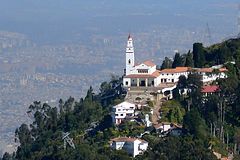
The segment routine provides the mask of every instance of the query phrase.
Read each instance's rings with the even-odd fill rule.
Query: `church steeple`
[[[133,44],[133,40],[130,34],[129,34],[127,43],[126,52],[126,75],[128,75],[132,72],[131,71],[135,64],[134,49]]]
[[[131,38],[131,34],[129,32],[128,39],[129,40]]]

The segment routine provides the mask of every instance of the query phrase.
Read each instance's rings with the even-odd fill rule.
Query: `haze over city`
[[[87,89],[92,85],[97,93],[100,83],[110,79],[112,75],[122,76],[125,63],[125,54],[126,40],[130,32],[134,40],[135,52],[138,61],[149,59],[153,60],[156,64],[160,65],[165,56],[174,56],[174,50],[184,53],[191,49],[194,42],[202,42],[205,46],[222,41],[227,38],[238,35],[237,21],[238,15],[238,0],[186,0],[182,1],[178,0],[123,0],[119,1],[115,0],[105,0],[75,1],[59,0],[55,1],[51,0],[0,0],[0,125],[0,151],[13,150],[14,130],[22,123],[27,123],[32,120],[26,113],[28,106],[34,101],[38,100],[55,105],[60,98],[65,98],[71,96],[79,99],[85,95]]]

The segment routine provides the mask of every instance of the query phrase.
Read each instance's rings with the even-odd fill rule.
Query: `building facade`
[[[145,141],[141,139],[136,138],[122,137],[118,137],[120,138],[115,138],[111,140],[111,145],[110,143],[111,148],[118,150],[125,150],[126,152],[134,157],[140,154],[142,154],[147,150],[148,146],[148,142]]]
[[[135,104],[131,103],[124,101],[126,102],[123,102],[117,105],[112,107],[112,111],[111,115],[112,117],[112,121],[115,125],[119,125],[125,118],[133,117],[134,116],[135,108],[136,108]]]
[[[123,86],[127,88],[134,87],[156,87],[165,88],[166,84],[176,84],[178,81],[180,76],[183,75],[187,78],[190,73],[197,73],[201,75],[203,79],[201,79],[203,83],[210,83],[220,78],[225,78],[227,77],[225,73],[228,70],[222,66],[224,65],[213,66],[209,68],[202,68],[180,67],[172,68],[168,69],[158,70],[155,64],[150,60],[137,64],[135,62],[135,56],[133,44],[133,38],[129,34],[128,38],[126,50],[125,74],[123,78]],[[169,87],[169,85],[166,86]]]

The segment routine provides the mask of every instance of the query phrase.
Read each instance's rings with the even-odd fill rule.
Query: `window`
[[[118,116],[118,114],[115,114],[115,116]]]
[[[128,81],[127,82],[126,80],[125,85],[128,85]]]
[[[174,83],[174,79],[172,79],[172,83]]]
[[[138,73],[148,73],[148,70],[146,69],[138,69]]]
[[[123,114],[119,115],[122,116],[123,116]]]
[[[131,64],[131,60],[129,58],[128,63]]]

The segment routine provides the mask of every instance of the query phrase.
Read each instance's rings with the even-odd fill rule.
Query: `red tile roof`
[[[214,70],[211,68],[198,68],[197,71],[199,72],[210,73]]]
[[[151,74],[131,74],[124,77],[126,78],[156,78],[160,75],[159,71],[156,71]]]
[[[153,67],[157,64],[155,64],[150,60],[146,60],[148,61],[146,61],[142,63],[148,66]]]
[[[197,68],[196,70],[197,72],[201,72],[210,73],[214,71],[214,69],[212,68]],[[220,69],[215,69],[218,70],[220,72],[224,72],[229,71],[225,68],[218,68]]]
[[[219,86],[215,85],[210,85],[212,86],[203,86],[202,91],[200,92],[205,93],[213,93],[219,90],[220,89]]]
[[[190,68],[188,67],[175,67],[177,68],[169,69],[164,69],[159,72],[163,73],[175,73],[186,72],[190,70]]]
[[[228,69],[224,67],[225,68],[220,68],[219,70],[220,72],[224,72],[228,71]]]
[[[138,140],[142,142],[147,142],[141,139],[128,137],[117,137],[119,138],[115,138],[111,139],[111,141],[118,142],[135,142],[133,141]]]

